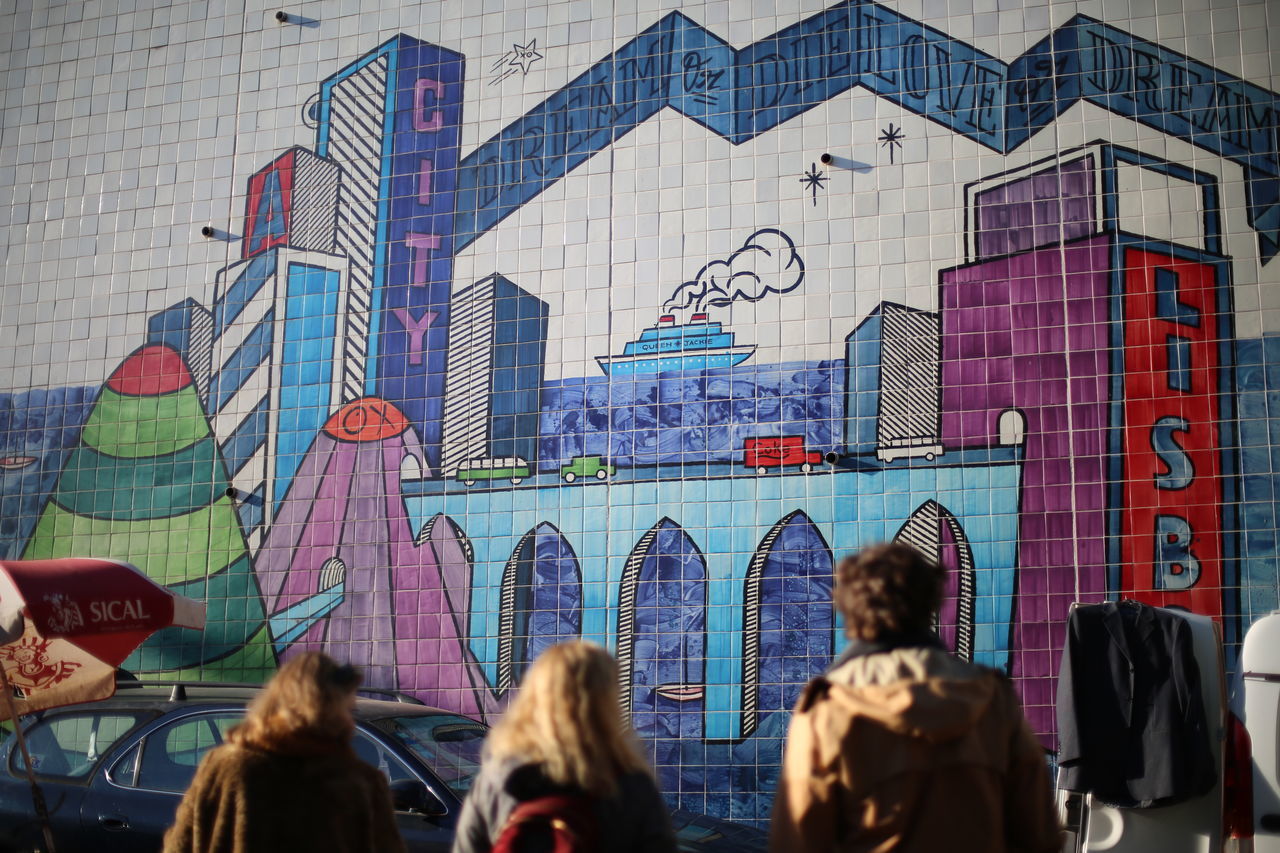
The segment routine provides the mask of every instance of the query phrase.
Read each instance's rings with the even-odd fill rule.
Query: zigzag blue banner
[[[1277,95],[1212,67],[1079,14],[1009,64],[869,0],[848,0],[743,49],[736,49],[681,13],[670,13],[477,148],[460,163],[455,233],[459,250],[580,164],[663,108],[670,107],[738,145],[857,85],[1001,153],[1011,152],[1079,100],[1087,101],[1234,161],[1244,167],[1249,220],[1256,231],[1264,264],[1280,251],[1280,145],[1277,140]]]

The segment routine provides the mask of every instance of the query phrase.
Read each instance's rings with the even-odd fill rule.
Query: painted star
[[[817,199],[817,194],[820,189],[825,189],[824,184],[831,179],[824,176],[825,172],[817,170],[816,163],[811,163],[811,169],[799,180],[804,186],[805,190],[812,192],[813,204],[816,207]]]
[[[512,44],[513,56],[508,64],[513,67],[518,67],[526,76],[532,64],[544,56],[536,50],[536,37],[526,45]]]
[[[901,140],[905,138],[901,128],[897,128],[891,121],[887,129],[883,129],[878,139],[883,147],[888,147],[891,165],[895,162],[894,157],[895,148],[901,148],[902,144]]]

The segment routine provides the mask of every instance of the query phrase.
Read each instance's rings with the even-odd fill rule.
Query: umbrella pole
[[[13,690],[2,665],[0,667],[0,690],[3,694],[7,712],[13,723],[16,738],[22,755],[27,777],[32,791],[32,798],[41,827],[46,847],[45,853],[56,853],[47,806],[35,776],[25,737],[13,701]]]

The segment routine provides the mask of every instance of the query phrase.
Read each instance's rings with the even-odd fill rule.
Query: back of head
[[[590,792],[614,792],[619,774],[648,769],[630,727],[620,717],[617,665],[611,655],[598,645],[577,641],[558,644],[544,651],[527,671],[514,702],[490,734],[486,748],[489,760],[509,760],[540,765],[543,775],[556,784],[574,786]]]
[[[316,652],[307,652],[294,657],[283,664],[258,698],[250,705],[244,723],[230,733],[229,740],[234,743],[271,751],[297,739],[348,741],[355,729],[350,709],[362,676],[356,668],[338,663],[326,655]]]
[[[885,637],[921,634],[930,631],[933,618],[941,603],[943,575],[940,566],[911,546],[895,543],[870,546],[845,558],[838,567],[835,602],[844,619],[846,634],[852,639],[874,641]]]

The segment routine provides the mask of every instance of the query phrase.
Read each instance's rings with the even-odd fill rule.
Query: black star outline
[[[902,148],[902,139],[906,138],[901,128],[896,127],[891,121],[887,129],[882,130],[878,138],[880,142],[880,147],[887,147],[890,155],[890,160],[891,164],[895,164],[895,148]]]
[[[817,194],[820,189],[825,189],[825,183],[831,179],[824,176],[825,172],[816,169],[816,162],[813,162],[809,171],[799,180],[804,186],[805,191],[812,191],[813,206],[816,206],[817,200]]]

